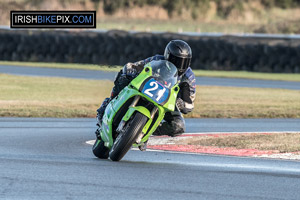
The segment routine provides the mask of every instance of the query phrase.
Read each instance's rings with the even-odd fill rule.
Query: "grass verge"
[[[221,71],[201,70],[193,70],[196,76],[214,77],[233,78],[259,79],[264,80],[271,80],[292,81],[296,81],[300,82],[300,74],[278,73],[261,73],[257,72],[235,71]],[[120,70],[122,66],[91,65],[93,64],[76,64],[54,63],[48,63],[22,62],[0,61],[0,65],[11,65],[20,66],[37,67],[60,68],[74,69],[78,69],[106,71],[112,71],[116,72]]]
[[[193,112],[187,115],[188,117],[215,118],[300,118],[300,91],[295,91],[280,89],[249,88],[224,87],[210,86],[197,86],[197,96],[195,102],[195,107]]]
[[[246,32],[247,33],[252,32],[260,26],[259,24],[255,24],[247,25],[241,23],[207,22],[202,22],[200,23],[196,21],[190,20],[189,19],[188,24],[186,20],[154,20],[148,19],[150,20],[140,19],[133,19],[115,18],[109,17],[111,18],[104,18],[97,21],[97,27],[101,29],[112,30],[110,29],[115,29],[131,31],[147,31],[180,32],[200,32],[204,33],[208,32],[221,33],[219,32],[226,33],[242,33]]]
[[[176,142],[177,144],[190,145],[210,146],[222,148],[232,147],[238,149],[246,149],[269,150],[273,150],[278,151],[278,153],[296,152],[300,151],[300,133],[275,133],[273,134],[237,134],[229,135],[207,136],[196,136],[192,138],[184,138]]]
[[[20,76],[0,74],[0,116],[13,117],[96,117],[96,110],[104,99],[109,95],[114,82],[111,81],[85,80],[78,79],[58,78],[32,77]],[[300,91],[291,90],[275,89],[245,88],[222,87],[197,86],[197,95],[194,111],[185,117],[204,118],[300,118]]]
[[[86,80],[62,78],[29,77],[28,77],[0,74],[1,85],[0,86],[0,116],[21,117],[59,117],[63,118],[74,117],[94,117],[96,114],[96,110],[105,97],[109,95],[113,84],[111,81],[102,81]]]

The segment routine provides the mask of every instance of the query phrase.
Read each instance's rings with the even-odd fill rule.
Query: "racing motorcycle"
[[[163,119],[166,112],[174,111],[178,92],[179,92],[177,68],[170,62],[163,60],[158,61],[153,61],[145,65],[141,73],[135,78],[107,105],[100,128],[98,129],[99,133],[93,146],[93,152],[96,157],[103,159],[107,159],[108,157],[113,161],[120,161],[132,146],[140,148],[140,150],[144,150],[145,145],[149,138],[159,125]]]

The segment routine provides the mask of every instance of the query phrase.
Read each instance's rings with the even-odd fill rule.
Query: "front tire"
[[[114,144],[109,153],[109,156],[112,161],[120,161],[129,150],[138,137],[147,121],[148,118],[139,112],[136,112],[132,120],[131,120],[125,125],[124,129],[125,130],[120,133],[116,139]]]

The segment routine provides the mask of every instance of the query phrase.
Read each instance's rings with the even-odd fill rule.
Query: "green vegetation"
[[[17,76],[0,74],[0,78],[1,82],[0,87],[0,116],[31,117],[60,117],[64,118],[71,117],[94,117],[96,114],[96,110],[99,106],[105,97],[109,95],[113,83],[109,81],[104,81],[82,80],[78,79],[56,78],[34,77]]]
[[[256,1],[244,0],[228,0],[224,1],[218,0],[186,0],[182,1],[166,0],[139,0],[135,1],[125,0],[108,1],[102,0],[94,0],[102,5],[105,13],[109,15],[98,20],[98,27],[106,29],[119,29],[128,30],[151,31],[163,31],[180,32],[184,31],[201,32],[243,33],[282,33],[287,34],[300,33],[299,11],[300,5],[300,0],[260,0]],[[116,13],[121,10],[123,12],[139,12],[148,11],[146,6],[150,6],[163,8],[168,16],[159,18],[153,17],[150,18],[140,17],[122,17]]]
[[[183,139],[177,142],[177,144],[199,145],[204,146],[213,146],[223,148],[229,147],[233,147],[239,149],[247,149],[270,150],[274,150],[280,152],[278,153],[295,152],[300,151],[300,133],[277,133],[275,134],[245,134],[223,135],[219,135],[218,137],[212,136],[198,136],[191,138]]]
[[[296,91],[280,89],[249,88],[224,87],[210,86],[197,86],[197,94],[195,102],[195,108],[193,112],[187,115],[188,117],[203,118],[300,118],[300,92]]]
[[[0,74],[0,116],[13,117],[61,117],[65,118],[70,117],[95,117],[97,109],[105,97],[109,96],[111,89],[113,85],[112,81],[102,81],[60,78],[28,77]],[[292,90],[270,89],[248,88],[220,87],[208,87],[197,86],[197,94],[194,111],[185,117],[218,118],[300,118],[300,92]]]
[[[245,32],[268,33],[282,33],[287,34],[296,33],[300,33],[299,12],[300,4],[300,0],[261,0],[257,1],[243,0],[229,0],[225,1],[217,0],[187,0],[183,1],[165,0],[139,0],[135,1],[125,0],[108,1],[102,0],[94,0],[97,5],[101,4],[105,13],[111,17],[105,17],[98,20],[98,27],[106,29],[115,29],[147,31],[147,30],[180,32],[182,31],[205,32],[241,33]],[[161,19],[151,20],[134,18],[112,17],[118,10],[128,10],[137,8],[142,9],[146,6],[151,6],[163,8],[168,14],[168,20],[159,20]],[[139,11],[137,9],[132,12]],[[186,22],[188,18],[189,23]]]
[[[117,29],[147,31],[190,31],[205,32],[242,33],[246,32],[273,33],[300,33],[300,13],[300,0],[257,0],[253,1],[249,0],[155,0],[52,0],[50,5],[47,0],[2,0],[0,10],[0,25],[9,25],[9,12],[6,10],[14,10],[17,8],[27,8],[30,10],[56,10],[57,8],[75,10],[97,10],[97,27],[103,29]]]
[[[196,76],[214,77],[237,78],[258,79],[267,80],[271,80],[294,81],[299,81],[300,83],[300,74],[277,73],[261,73],[257,72],[235,71],[220,71],[200,70],[193,70]],[[109,66],[85,64],[76,64],[54,63],[46,63],[24,62],[18,62],[4,61],[0,61],[0,65],[13,65],[18,66],[39,67],[58,68],[77,69],[96,70],[111,71],[118,72],[121,68],[121,66]]]
[[[97,27],[100,29],[110,30],[114,29],[130,31],[137,31],[148,32],[152,31],[171,32],[183,32],[216,33],[232,34],[239,33],[270,33],[293,34],[300,34],[300,20],[293,20],[286,22],[287,21],[256,23],[246,24],[239,22],[232,22],[234,23],[212,21],[208,22],[189,21],[188,24],[186,21],[177,19],[169,20],[133,19],[121,18],[102,18],[97,21]]]
[[[244,11],[244,2],[249,3],[251,0],[228,0],[225,2],[221,0],[187,0],[181,1],[175,0],[177,1],[171,0],[134,0],[136,1],[128,0],[115,0],[111,1],[103,0],[92,0],[98,3],[103,3],[103,9],[106,13],[110,14],[114,14],[118,9],[124,9],[136,6],[142,7],[145,6],[153,6],[153,5],[157,6],[162,7],[167,10],[169,15],[171,16],[175,13],[181,15],[183,9],[191,10],[191,14],[194,19],[198,18],[199,13],[205,13],[210,7],[210,2],[214,2],[217,7],[217,14],[225,19],[233,10]],[[284,8],[284,9],[294,7],[300,7],[300,0],[260,0],[259,2],[267,8],[271,8],[275,7]]]
[[[164,31],[171,32],[213,32],[232,33],[236,33],[253,32],[258,29],[259,29],[260,25],[247,25],[240,23],[230,23],[212,22],[208,22],[188,21],[176,19],[170,20],[137,19],[117,18],[101,18],[97,20],[97,28],[109,30],[114,29],[124,30],[131,31],[133,30],[138,31],[159,31],[166,32]]]

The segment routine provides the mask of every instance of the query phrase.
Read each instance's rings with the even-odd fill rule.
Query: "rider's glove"
[[[180,98],[177,98],[176,103],[177,108],[178,108],[181,113],[186,114],[189,112],[186,108],[185,106],[185,102]]]
[[[128,63],[124,66],[123,71],[123,72],[126,76],[131,77],[135,77],[137,74],[137,70],[133,67],[136,66],[132,63]]]
[[[179,111],[183,110],[184,106],[184,102],[181,98],[177,98],[176,103],[176,105],[179,110]]]
[[[126,75],[131,77],[135,77],[137,73],[137,70],[133,68],[129,68],[128,70],[127,68],[127,72]]]

